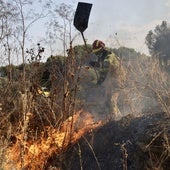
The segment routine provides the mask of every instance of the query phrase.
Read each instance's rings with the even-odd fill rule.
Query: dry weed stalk
[[[82,155],[80,145],[78,142],[78,152],[80,164],[80,170],[83,170],[82,159]]]
[[[168,133],[165,129],[164,130],[157,134],[148,145],[145,146],[148,148],[149,152],[149,158],[150,158],[148,162],[149,166],[148,164],[147,170],[157,169],[158,170],[163,170],[163,166],[164,167],[166,166],[164,165],[166,161],[170,158],[170,150],[169,137],[167,133]],[[158,146],[155,144],[154,143],[156,140],[159,141]],[[155,149],[154,151],[154,147],[156,150],[156,148],[160,148],[159,150],[159,154]],[[160,145],[160,140],[164,140],[163,141]]]
[[[94,150],[92,146],[87,139],[83,136],[83,138],[88,145],[93,154],[94,157],[96,161],[97,165],[99,169],[100,170],[101,170],[101,167],[97,157]]]
[[[128,155],[127,151],[125,147],[125,143],[121,145],[121,149],[123,153],[123,170],[127,170],[127,161]]]

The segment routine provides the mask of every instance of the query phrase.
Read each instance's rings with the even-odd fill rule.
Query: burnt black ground
[[[48,159],[46,169],[51,169],[48,167],[53,167],[64,170],[150,170],[156,168],[159,170],[170,170],[170,151],[168,147],[170,143],[170,116],[165,113],[157,113],[153,114],[149,114],[139,117],[135,117],[132,115],[128,115],[120,120],[118,121],[110,121],[101,127],[90,132],[89,132],[84,136],[75,144],[69,147],[67,151],[61,155],[53,155]]]

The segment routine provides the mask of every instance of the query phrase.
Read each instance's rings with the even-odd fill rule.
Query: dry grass
[[[39,87],[38,80],[35,73],[29,77],[36,76],[34,80],[28,78],[25,83],[21,81],[15,82],[6,82],[5,86],[2,86],[0,90],[1,94],[0,102],[1,104],[0,115],[1,119],[0,124],[1,127],[0,132],[0,149],[0,167],[5,170],[12,169],[13,166],[18,169],[29,168],[30,170],[43,169],[48,158],[55,152],[59,153],[66,149],[71,144],[77,141],[84,133],[101,125],[101,121],[95,124],[94,118],[88,113],[81,111],[77,112],[78,107],[76,98],[78,89],[80,66],[76,65],[74,54],[68,57],[66,68],[67,67],[68,72],[60,79],[60,83],[63,83],[62,89],[53,88],[51,97],[47,98],[37,93],[37,88]],[[124,77],[121,92],[119,96],[119,105],[123,116],[129,113],[138,114],[150,112],[156,112],[163,111],[170,115],[170,90],[169,92],[170,79],[168,73],[161,69],[157,60],[145,59],[133,61],[125,61],[123,64],[126,70],[126,81]],[[166,133],[164,133],[164,148],[159,158],[157,158],[152,152],[150,155],[150,161],[153,168],[161,168],[162,163],[169,157],[169,141]],[[125,169],[127,156],[126,149],[122,144],[122,149],[124,153]],[[157,138],[153,138],[153,141],[146,147],[150,148],[152,143]],[[79,153],[81,163],[81,148],[79,148],[80,154]],[[90,144],[89,146],[93,152],[93,148]]]
[[[23,141],[23,134],[15,135],[17,142],[10,147],[8,147],[5,151],[5,155],[4,169],[11,169],[12,167],[16,167],[17,169],[24,168],[28,168],[32,170],[41,169],[44,167],[47,160],[53,153],[58,154],[60,154],[69,147],[69,145],[74,143],[86,132],[99,126],[101,126],[101,123],[95,123],[91,115],[82,111],[78,111],[73,117],[70,117],[62,124],[60,129],[54,128],[49,126],[47,127],[43,127],[45,128],[41,135],[36,139],[34,141],[32,140]],[[23,150],[24,148],[24,154],[23,152],[22,154]]]

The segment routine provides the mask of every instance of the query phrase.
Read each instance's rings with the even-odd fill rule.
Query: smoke
[[[170,94],[168,81],[169,75],[163,70],[159,66],[159,62],[150,58],[142,58],[140,59],[126,59],[122,62],[123,72],[120,73],[119,82],[119,87],[112,83],[112,87],[110,87],[110,81],[114,81],[111,76],[112,75],[108,76],[104,83],[100,85],[96,85],[96,80],[93,76],[90,81],[92,83],[83,82],[84,86],[84,100],[83,109],[89,112],[93,115],[96,120],[102,120],[110,118],[117,120],[126,115],[131,114],[138,116],[142,114],[155,113],[160,111],[169,112],[169,108],[170,102],[168,94]]]
[[[142,58],[142,55],[141,58],[134,60],[124,61],[124,66],[126,69],[127,74],[126,75],[126,80],[124,86],[124,87],[121,92],[122,98],[120,98],[119,102],[121,106],[123,109],[122,113],[124,114],[122,115],[127,115],[128,113],[137,114],[142,114],[159,112],[160,111],[169,112],[169,108],[165,106],[167,106],[167,100],[169,92],[169,86],[168,82],[169,76],[166,72],[166,71],[160,68],[159,65],[159,61],[151,58]]]

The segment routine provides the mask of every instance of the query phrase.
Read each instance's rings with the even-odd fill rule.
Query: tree
[[[137,52],[132,48],[122,47],[117,48],[119,49],[111,49],[116,55],[123,59],[136,59],[142,56],[139,52]]]
[[[28,39],[28,32],[32,25],[36,23],[35,22],[45,17],[45,11],[40,11],[40,13],[37,9],[38,12],[34,12],[35,10],[33,7],[35,2],[32,0],[14,0],[13,2],[16,7],[16,9],[18,13],[17,21],[16,22],[16,26],[14,32],[14,37],[17,42],[18,42],[18,46],[20,50],[19,52],[21,56],[23,65],[27,64],[26,63],[26,53],[25,49],[26,43]],[[25,68],[23,68],[23,83],[26,79],[25,74]]]
[[[5,0],[0,0],[0,10],[1,8],[0,17],[0,53],[1,65],[6,65],[8,64],[9,66],[17,62],[21,62],[26,65],[26,57],[27,57],[25,48],[30,40],[29,38],[30,34],[30,29],[36,22],[42,18],[44,18],[46,13],[44,9],[44,6],[40,6],[43,2],[38,2],[31,0],[17,0],[9,1],[11,0],[3,1]],[[11,68],[10,66],[8,71],[9,77],[9,79],[12,80]],[[23,69],[23,80],[25,80],[24,71]]]
[[[154,31],[150,30],[147,35],[145,39],[146,40],[146,44],[148,47],[149,51],[152,56],[157,56],[161,63],[167,65],[170,58],[170,50],[169,46],[170,42],[170,26],[166,21],[162,21],[162,24],[155,27]]]
[[[46,25],[49,25],[47,33],[48,37],[51,40],[49,41],[53,41],[53,44],[56,40],[60,40],[62,42],[63,52],[64,58],[66,55],[66,51],[69,47],[68,48],[68,44],[73,41],[74,38],[72,38],[72,24],[74,16],[74,11],[72,6],[64,3],[59,4],[61,5],[57,5],[53,4],[54,7],[50,7],[55,9],[50,10],[50,22]]]

